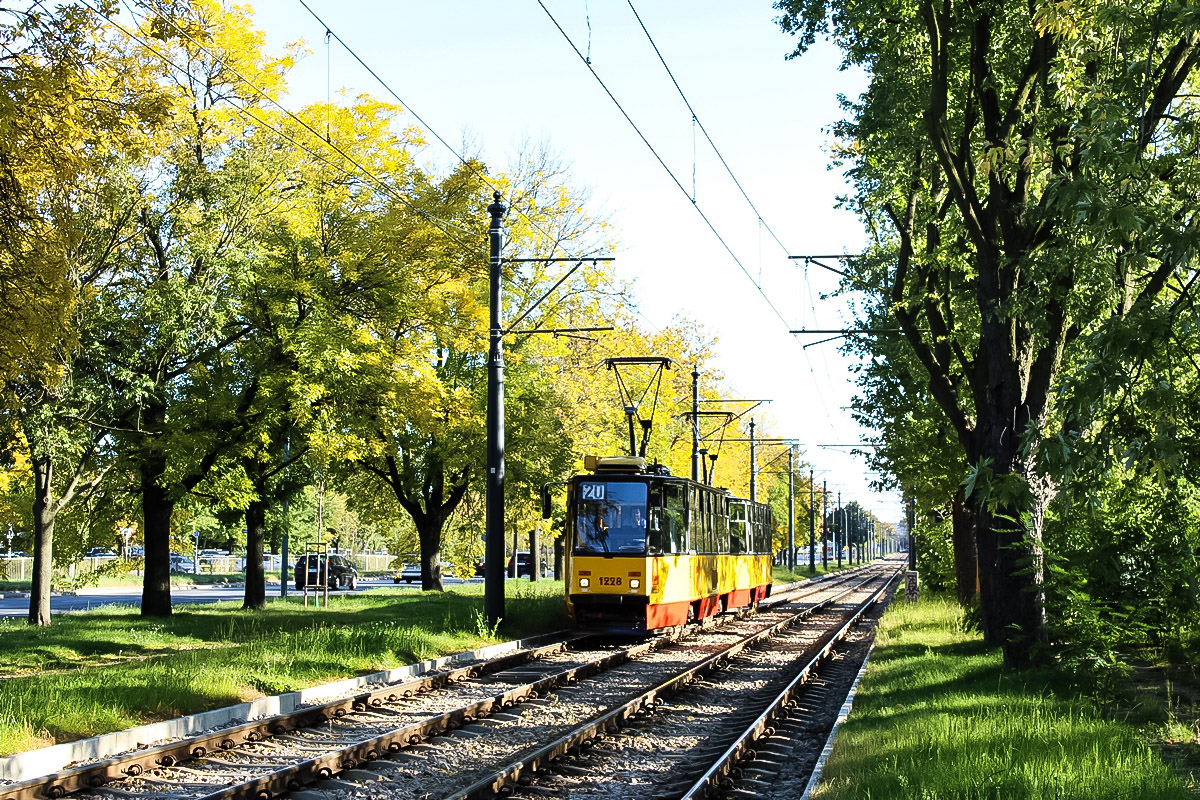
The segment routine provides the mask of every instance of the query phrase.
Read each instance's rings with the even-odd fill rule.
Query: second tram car
[[[584,459],[587,472],[573,476],[567,483],[566,544],[566,603],[576,625],[593,631],[612,633],[645,633],[680,625],[765,599],[771,592],[772,517],[765,505],[734,497],[727,491],[675,476],[639,457],[622,456]]]

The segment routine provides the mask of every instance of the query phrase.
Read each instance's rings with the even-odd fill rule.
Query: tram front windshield
[[[581,481],[576,488],[577,507],[575,552],[583,554],[642,554],[646,553],[647,487],[645,483],[617,481]]]

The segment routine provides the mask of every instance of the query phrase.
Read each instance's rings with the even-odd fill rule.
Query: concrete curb
[[[538,645],[565,632],[560,631],[520,640],[515,640],[412,664],[391,670],[378,672],[158,723],[154,723],[78,741],[65,743],[14,755],[0,759],[0,781],[21,781],[50,775],[76,763],[105,758],[154,744],[245,721],[290,712],[302,706],[341,695],[369,685],[390,683],[463,662],[488,658]]]
[[[846,720],[851,712],[858,687],[865,672],[876,642],[872,640],[865,658],[847,696],[846,700],[840,709],[838,715],[801,796],[801,800],[809,800],[821,777],[826,763],[832,752],[837,734],[840,727]]]

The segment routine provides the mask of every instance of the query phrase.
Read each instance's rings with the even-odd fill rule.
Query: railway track
[[[294,714],[258,720],[71,769],[54,776],[0,787],[0,800],[76,797],[169,798],[173,800],[297,797],[318,788],[328,797],[484,797],[515,790],[555,796],[548,768],[562,769],[560,776],[588,768],[570,763],[580,752],[600,753],[616,727],[674,706],[668,696],[689,696],[721,674],[759,671],[759,689],[726,690],[726,699],[710,707],[729,706],[736,690],[739,715],[751,708],[748,697],[780,683],[779,671],[762,666],[767,662],[796,662],[798,648],[821,648],[821,636],[845,616],[850,598],[875,592],[882,580],[876,567],[773,598],[754,615],[727,615],[717,623],[692,627],[631,646],[571,635],[530,650],[434,673],[301,709]],[[673,752],[662,763],[675,765],[686,756]],[[728,770],[718,770],[717,783],[727,780]],[[726,734],[734,727],[726,720],[719,725]]]

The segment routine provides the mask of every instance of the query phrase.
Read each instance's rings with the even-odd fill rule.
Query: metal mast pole
[[[793,448],[789,445],[788,456],[788,470],[789,484],[788,507],[788,536],[787,547],[788,556],[787,563],[790,570],[794,571],[796,565],[795,550],[795,521],[794,498],[794,481]]]
[[[814,487],[815,475],[814,470],[810,468],[810,526],[809,547],[810,551],[809,566],[809,570],[810,574],[815,574],[815,485]]]
[[[289,497],[286,493],[283,500],[282,534],[281,551],[281,580],[280,597],[288,597],[289,565]],[[286,466],[290,461],[290,434],[285,438],[284,451],[284,460]]]
[[[844,531],[844,523],[841,499],[841,493],[839,490],[838,495],[838,501],[837,524],[835,532],[835,547],[837,555],[837,564],[839,571],[842,567],[842,546],[845,540]]]
[[[827,485],[827,481],[823,479],[822,502],[822,511],[821,515],[822,523],[822,562],[823,570],[827,572],[829,567],[828,558],[828,550],[825,546],[825,540],[827,535],[826,522],[827,508],[828,504]]]
[[[699,445],[699,395],[698,386],[700,374],[695,366],[692,373],[692,439],[691,480],[699,483],[702,475],[702,456]]]
[[[856,509],[852,506],[847,504],[849,544],[849,557],[851,565],[857,564],[857,526]]]
[[[755,421],[751,419],[749,425],[750,455],[750,498],[751,502],[756,502],[756,473],[755,450]]]
[[[852,509],[851,518],[851,534],[854,544],[855,564],[862,565],[862,555],[861,544],[859,541],[859,531],[860,523],[859,508],[856,504]]]
[[[495,191],[489,209],[490,344],[488,366],[486,508],[485,533],[485,613],[489,625],[495,625],[504,617],[504,561],[505,539],[504,520],[505,452],[504,409],[504,371],[501,318],[502,242],[502,217],[507,208],[500,202],[501,194]]]

